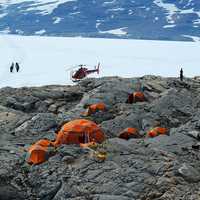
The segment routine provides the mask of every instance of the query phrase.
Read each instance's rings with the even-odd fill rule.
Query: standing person
[[[14,68],[14,64],[13,61],[10,67],[10,72],[12,73]]]
[[[19,68],[19,64],[20,63],[16,62],[15,66],[17,73],[19,71],[20,67]]]
[[[183,69],[181,67],[180,74],[180,80],[183,81]]]
[[[142,85],[140,81],[141,80],[137,80],[135,84],[135,88],[136,92],[141,91]]]

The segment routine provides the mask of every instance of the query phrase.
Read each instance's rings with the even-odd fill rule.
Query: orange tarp
[[[98,144],[97,143],[92,141],[93,142],[84,143],[80,143],[80,147],[85,148],[90,147],[94,147]]]
[[[99,143],[103,142],[105,140],[105,136],[101,129],[99,128],[97,124],[89,120],[83,119],[76,119],[78,120],[74,120],[63,125],[63,126],[59,132],[58,132],[55,143],[53,141],[54,146],[58,146],[62,144],[75,144],[88,143],[92,141]]]
[[[103,103],[95,103],[97,104],[93,104],[89,106],[88,105],[87,111],[83,114],[87,116],[95,113],[96,112],[101,111],[105,111],[106,109],[106,105]]]
[[[151,130],[147,132],[147,136],[151,137],[155,137],[159,135],[164,135],[168,134],[168,129],[166,128],[160,127],[156,127]]]
[[[140,137],[139,133],[137,128],[133,128],[129,127],[129,128],[124,129],[119,135],[118,137],[122,139],[126,139],[127,140],[131,138],[136,138]]]
[[[134,101],[137,102],[141,102],[145,101],[145,97],[143,93],[144,92],[135,92],[133,93],[134,99]]]
[[[91,109],[92,112],[100,111],[99,110],[103,111],[107,108],[106,107],[104,103],[96,103],[98,104],[93,104],[88,107]]]

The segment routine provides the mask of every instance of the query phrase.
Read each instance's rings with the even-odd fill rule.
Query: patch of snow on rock
[[[37,35],[41,35],[45,33],[47,31],[43,29],[42,30],[36,31],[35,34]]]
[[[40,14],[45,15],[51,14],[59,5],[68,2],[75,1],[77,0],[27,0],[25,1],[30,3],[30,4],[25,11],[40,11]],[[24,0],[1,0],[0,5],[5,8],[6,7],[13,4],[19,4],[24,2]]]
[[[200,37],[188,35],[182,35],[185,37],[193,39],[194,42],[200,42]]]
[[[166,10],[168,14],[167,19],[168,23],[175,23],[174,18],[173,20],[173,15],[177,13],[179,10],[175,5],[176,4],[170,3],[165,3],[161,0],[154,0],[154,3],[158,6]]]
[[[172,28],[176,26],[175,24],[169,24],[171,25],[166,25],[162,27],[164,28]]]
[[[101,33],[105,34],[106,33],[116,35],[126,35],[127,33],[127,32],[123,30],[128,28],[126,27],[122,27],[124,28],[120,28],[106,31],[98,31]]]
[[[54,20],[53,24],[57,24],[61,22],[62,18],[58,17],[54,17],[53,20]]]

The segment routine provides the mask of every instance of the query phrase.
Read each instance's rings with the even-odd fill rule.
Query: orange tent
[[[127,101],[127,103],[132,103],[130,104],[134,103],[139,102],[144,102],[146,99],[143,92],[135,92],[131,94],[129,94]]]
[[[49,146],[52,144],[51,141],[45,139],[41,139],[43,140],[40,140],[28,148],[27,157],[27,162],[30,164],[39,164],[46,161],[48,158],[47,151]]]
[[[119,135],[118,137],[122,139],[129,140],[127,139],[134,138],[139,138],[140,137],[139,132],[137,128],[133,128],[129,127],[129,128],[124,129]]]
[[[93,114],[99,111],[105,111],[106,109],[106,105],[103,103],[97,103],[95,104],[89,105],[86,112],[83,114],[86,116]]]
[[[57,141],[53,142],[54,146],[58,146],[62,144],[77,144],[93,142],[101,143],[102,142],[105,140],[105,136],[101,129],[99,128],[97,124],[89,120],[83,119],[76,119],[78,120],[74,120],[63,125],[63,126],[57,135],[56,140]]]
[[[156,127],[151,130],[147,132],[147,136],[150,137],[155,137],[159,135],[164,135],[168,134],[168,129],[166,128],[160,127]]]

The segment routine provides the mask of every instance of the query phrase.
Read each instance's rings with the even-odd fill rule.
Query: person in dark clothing
[[[10,67],[10,71],[12,74],[14,67],[14,63],[12,63]]]
[[[134,104],[134,97],[133,93],[129,93],[128,96],[128,100],[127,98],[126,103],[132,104],[133,102]]]
[[[183,81],[183,69],[181,67],[180,74],[180,80]]]
[[[15,66],[17,73],[19,71],[20,67],[19,68],[19,64],[20,63],[16,62]]]

